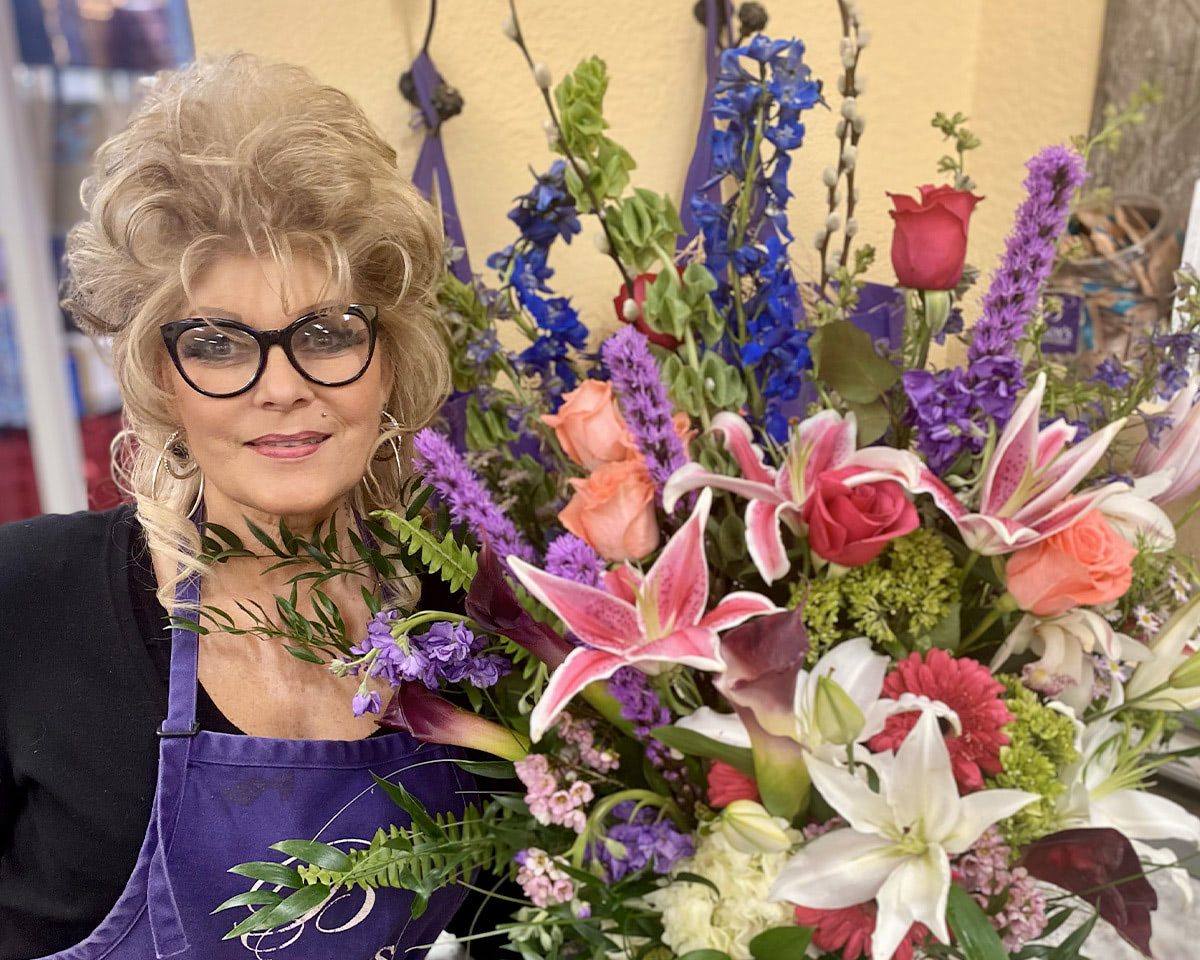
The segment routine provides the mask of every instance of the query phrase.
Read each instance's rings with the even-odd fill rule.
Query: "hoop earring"
[[[170,435],[160,451],[152,473],[151,484],[151,495],[154,500],[159,500],[159,483],[160,473],[164,465],[168,474],[177,480],[186,480],[200,473],[200,468],[187,454],[186,447],[180,442],[180,431],[175,431]],[[192,517],[203,503],[204,477],[201,473],[199,486],[195,500],[187,514],[188,518]],[[179,473],[173,465],[171,455],[182,461],[190,462],[193,468]]]
[[[394,458],[397,470],[398,485],[403,483],[404,473],[399,443],[395,436],[388,436],[386,442],[391,448],[391,455],[381,449],[372,459],[379,462],[387,461]],[[386,410],[382,410],[380,432],[397,431],[401,429],[399,422]],[[364,484],[369,488],[374,487],[376,499],[382,501],[382,489],[378,482],[371,474],[370,465],[363,477]]]

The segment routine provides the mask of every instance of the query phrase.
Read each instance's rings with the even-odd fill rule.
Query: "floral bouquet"
[[[940,164],[953,182],[894,198],[896,288],[866,282],[874,250],[854,247],[857,147],[865,129],[855,69],[869,38],[852,3],[839,2],[844,28],[835,162],[823,176],[830,211],[815,235],[821,275],[802,283],[793,271],[787,176],[809,110],[827,103],[797,40],[768,40],[758,4],[741,6],[742,37],[723,50],[712,90],[709,174],[681,217],[668,197],[630,184],[633,158],[604,132],[605,64],[589,59],[553,88],[548,67],[532,61],[514,14],[507,25],[546,100],[554,162],[510,212],[520,237],[488,261],[498,285],[446,276],[439,296],[456,386],[442,425],[415,436],[417,483],[404,514],[378,514],[344,557],[334,538],[261,537],[287,563],[322,565],[321,579],[354,570],[438,574],[460,598],[457,610],[415,612],[376,600],[368,636],[350,639],[336,616],[305,620],[292,597],[280,634],[339,674],[384,677],[394,690],[387,704],[363,682],[352,708],[419,738],[493,754],[462,766],[499,784],[450,820],[387,783],[403,811],[367,845],[348,852],[305,840],[277,845],[300,859],[291,885],[257,861],[233,869],[262,882],[233,936],[286,923],[321,898],[356,884],[416,890],[415,912],[445,884],[476,885],[480,867],[519,886],[510,922],[465,938],[477,955],[494,955],[496,938],[522,956],[709,960],[1080,957],[1098,917],[1148,956],[1156,897],[1145,864],[1185,877],[1166,841],[1200,844],[1200,820],[1146,788],[1155,769],[1177,757],[1169,737],[1200,703],[1199,602],[1194,564],[1173,552],[1175,526],[1158,505],[1190,496],[1200,484],[1199,382],[1186,374],[1200,344],[1200,283],[1181,274],[1180,327],[1156,332],[1134,364],[1112,359],[1084,383],[1042,357],[1040,335],[1055,304],[1042,296],[1085,164],[1077,148],[1051,146],[1028,162],[1027,195],[966,341],[966,366],[932,370],[929,345],[960,333],[962,295],[978,272],[963,265],[973,195],[963,157],[976,143],[959,115],[934,120],[957,149]],[[599,219],[603,251],[620,274],[615,333],[589,354],[588,331],[571,301],[551,288],[550,249],[580,232],[581,215]],[[210,527],[205,543],[215,560],[243,548]]]

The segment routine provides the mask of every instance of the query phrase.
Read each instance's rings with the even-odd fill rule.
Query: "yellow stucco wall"
[[[968,167],[987,199],[976,211],[968,257],[987,272],[994,265],[1022,192],[1023,163],[1038,148],[1086,129],[1091,110],[1104,15],[1104,0],[860,0],[864,25],[873,35],[859,67],[867,85],[860,104],[867,123],[860,154],[860,238],[880,248],[873,280],[893,280],[888,254],[891,229],[885,190],[904,192],[937,179],[935,163],[943,151],[940,135],[928,125],[934,111],[963,111],[984,143]],[[607,60],[612,78],[605,109],[612,133],[639,161],[634,183],[680,196],[697,122],[703,87],[703,32],[692,16],[692,0],[519,0],[523,28],[535,58],[548,63],[557,79],[585,57],[595,53]],[[505,216],[513,196],[528,189],[530,166],[539,171],[551,161],[541,128],[545,110],[518,49],[499,30],[507,9],[506,0],[442,0],[431,53],[444,76],[464,94],[467,108],[443,131],[459,207],[476,270],[486,255],[510,242],[515,232]],[[303,63],[359,100],[401,153],[403,167],[412,168],[420,136],[408,127],[413,111],[397,92],[397,78],[420,46],[428,4],[409,0],[190,0],[197,49],[202,52],[245,49],[267,57]],[[809,135],[792,168],[794,257],[799,276],[813,277],[819,263],[808,239],[824,217],[819,173],[836,158],[833,112],[817,109],[808,120]],[[767,0],[770,35],[804,38],[813,70],[832,90],[838,71],[839,20],[835,0]],[[592,329],[607,329],[618,278],[612,266],[594,251],[589,223],[582,238],[554,255],[558,289],[571,295]]]

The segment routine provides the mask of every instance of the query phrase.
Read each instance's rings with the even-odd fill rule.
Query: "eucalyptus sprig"
[[[944,140],[953,140],[956,157],[946,154],[939,159],[938,166],[939,172],[954,174],[953,189],[961,191],[971,191],[978,185],[965,172],[965,154],[970,151],[979,147],[981,142],[965,125],[968,118],[959,111],[948,117],[945,113],[938,110],[930,125],[942,132]]]

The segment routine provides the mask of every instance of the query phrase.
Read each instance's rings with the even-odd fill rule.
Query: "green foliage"
[[[1132,94],[1126,102],[1107,103],[1102,110],[1104,122],[1102,128],[1091,138],[1081,135],[1072,138],[1072,144],[1088,161],[1093,150],[1118,151],[1126,129],[1145,123],[1147,107],[1159,104],[1163,99],[1163,90],[1158,84],[1143,80],[1136,92]]]
[[[632,194],[621,198],[617,204],[607,206],[606,212],[609,234],[616,254],[623,263],[635,267],[638,272],[644,272],[662,259],[662,252],[673,251],[677,235],[683,234],[683,227],[673,201],[668,197],[643,188],[635,188]]]
[[[1079,757],[1074,745],[1075,727],[1068,717],[1042,704],[1034,693],[1023,686],[1017,676],[1000,673],[995,676],[1007,689],[1002,700],[1016,719],[1004,728],[1011,742],[999,750],[1002,772],[987,780],[988,788],[1011,788],[1041,794],[1042,798],[997,824],[1007,843],[1016,849],[1056,829],[1056,799],[1065,789],[1059,774]]]
[[[588,181],[586,186],[580,179],[572,164],[568,163],[565,175],[565,182],[580,211],[594,211],[593,194],[599,203],[608,198],[615,199],[621,195],[629,181],[629,172],[637,166],[629,153],[602,132],[609,127],[603,116],[603,102],[608,83],[606,63],[597,56],[579,63],[574,73],[565,77],[555,89],[554,96],[558,108],[561,138],[554,146],[560,152],[568,152],[584,165]]]
[[[398,543],[406,548],[411,555],[420,554],[421,562],[429,573],[437,573],[455,591],[459,591],[473,579],[477,570],[477,562],[473,551],[457,542],[453,533],[448,533],[441,539],[424,527],[420,520],[401,516],[391,511],[377,511],[373,515],[385,522],[396,536]]]
[[[935,645],[951,648],[958,642],[957,630],[948,638],[941,629],[948,619],[955,623],[958,600],[958,574],[953,555],[937,533],[921,528],[890,543],[876,560],[836,578],[793,583],[790,605],[796,607],[808,595],[803,615],[811,646],[808,657],[810,664],[835,643],[857,636],[866,636],[900,657],[910,650],[926,650]]]
[[[981,146],[981,141],[964,126],[968,118],[962,113],[956,112],[951,118],[939,110],[930,124],[942,133],[945,140],[953,140],[957,158],[943,154],[938,163],[939,172],[954,173],[953,187],[957,190],[973,190],[977,184],[965,175],[965,153]]]
[[[871,337],[847,320],[836,320],[817,329],[809,341],[815,377],[835,390],[849,411],[854,412],[859,422],[859,443],[869,443],[881,437],[890,420],[887,393],[900,380],[900,371],[889,361],[878,355]]]
[[[947,905],[947,920],[962,950],[965,960],[1008,960],[1009,954],[988,917],[967,891],[953,882],[949,889]]]

